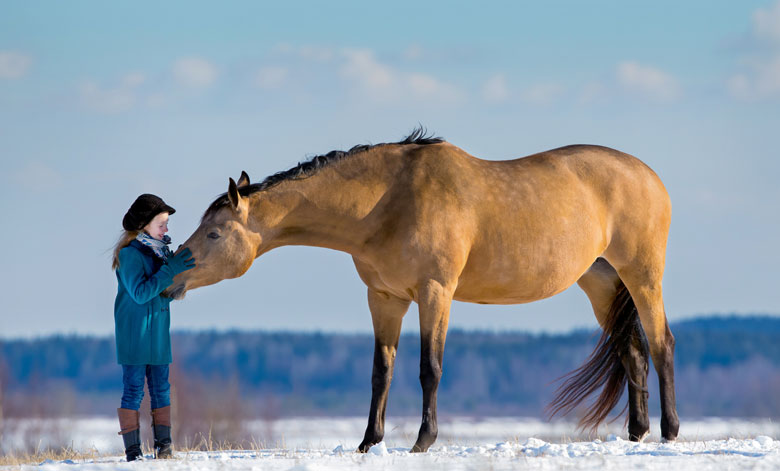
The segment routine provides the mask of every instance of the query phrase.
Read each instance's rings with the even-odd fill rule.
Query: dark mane
[[[316,156],[305,162],[301,162],[296,166],[288,170],[279,172],[265,178],[262,182],[247,185],[238,189],[239,194],[244,197],[254,193],[268,189],[286,180],[293,180],[306,178],[313,175],[318,171],[332,163],[357,154],[379,147],[389,145],[404,145],[411,144],[424,145],[442,143],[445,139],[428,134],[426,129],[421,126],[414,129],[406,138],[399,142],[368,145],[363,144],[354,146],[347,151],[334,150],[323,155]],[[227,193],[223,193],[214,200],[204,213],[201,222],[210,214],[229,204]]]

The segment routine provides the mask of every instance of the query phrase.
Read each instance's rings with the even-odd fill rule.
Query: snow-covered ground
[[[461,418],[439,421],[440,437],[427,454],[411,454],[407,452],[415,440],[419,418],[387,420],[386,441],[376,446],[365,456],[353,452],[361,440],[366,418],[307,418],[278,420],[270,423],[259,421],[250,423],[247,428],[250,432],[274,437],[275,444],[264,443],[245,451],[178,452],[175,460],[163,462],[125,463],[119,454],[121,442],[113,419],[95,418],[55,424],[28,423],[27,433],[23,424],[15,423],[15,434],[2,437],[4,450],[10,451],[15,443],[21,445],[24,434],[29,439],[32,430],[59,429],[60,441],[64,436],[79,451],[95,450],[98,454],[117,453],[118,456],[80,462],[47,462],[24,469],[59,470],[94,470],[151,468],[165,470],[191,469],[200,470],[234,469],[293,470],[411,470],[556,469],[646,469],[654,470],[683,469],[780,469],[780,424],[766,420],[754,421],[715,419],[681,421],[680,440],[673,443],[661,443],[658,438],[658,420],[652,421],[652,434],[643,444],[625,441],[621,424],[614,424],[595,439],[575,435],[574,425],[566,422],[547,423],[533,419],[477,419]]]

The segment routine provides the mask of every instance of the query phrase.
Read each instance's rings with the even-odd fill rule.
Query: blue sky
[[[234,2],[215,4],[208,2],[4,2],[0,8],[0,209],[4,215],[0,240],[5,248],[0,271],[0,337],[33,336],[55,333],[112,333],[116,280],[109,267],[111,247],[120,231],[123,213],[138,194],[152,191],[178,209],[170,224],[174,244],[189,236],[208,203],[245,169],[255,181],[318,154],[359,144],[399,140],[419,123],[480,158],[507,159],[573,143],[602,144],[636,155],[654,168],[667,185],[674,207],[664,286],[668,316],[673,320],[709,313],[780,313],[777,236],[780,232],[777,131],[780,127],[780,2],[774,1],[616,2],[393,2],[384,6],[366,2]],[[262,256],[244,277],[192,292],[172,309],[174,329],[220,328],[297,329],[348,332],[372,330],[363,287],[346,254],[316,248],[286,247]],[[482,306],[454,303],[451,327],[560,331],[596,325],[586,297],[575,287],[552,299],[521,306]],[[412,307],[403,328],[417,329],[417,311]]]

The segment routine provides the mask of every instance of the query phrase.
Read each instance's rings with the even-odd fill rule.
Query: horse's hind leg
[[[370,447],[382,441],[384,436],[385,413],[389,389],[392,378],[395,359],[402,324],[402,320],[411,302],[385,294],[381,294],[369,289],[368,294],[369,306],[372,316],[375,338],[375,346],[372,379],[372,397],[368,424],[363,441],[358,447],[358,451],[364,453],[368,451]]]
[[[664,439],[671,441],[677,438],[679,427],[679,420],[676,411],[674,381],[674,351],[675,341],[668,325],[663,302],[662,287],[663,257],[638,257],[632,264],[616,267],[619,275],[630,292],[636,306],[642,326],[647,336],[650,352],[659,380],[661,399],[661,432]]]
[[[422,421],[417,440],[411,451],[416,452],[425,452],[435,441],[438,434],[436,400],[437,402],[437,392],[442,373],[443,354],[454,287],[448,287],[435,280],[428,280],[420,286],[418,299],[421,343],[420,380],[423,392],[423,402]]]
[[[629,439],[633,441],[641,441],[649,432],[648,399],[647,381],[649,354],[644,332],[633,314],[630,326],[624,327],[630,330],[630,340],[619,350],[621,362],[628,376],[628,400],[629,416],[628,427]],[[602,328],[606,328],[609,322],[608,316],[616,308],[620,309],[624,303],[630,302],[626,297],[625,287],[612,266],[604,258],[599,258],[583,276],[578,280],[578,284],[586,294],[591,302],[596,317]],[[627,307],[633,309],[633,305]]]

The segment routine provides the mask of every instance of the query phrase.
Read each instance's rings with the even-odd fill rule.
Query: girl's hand
[[[185,248],[180,254],[168,257],[167,262],[168,266],[172,269],[175,275],[191,269],[196,266],[194,258],[189,248]]]

